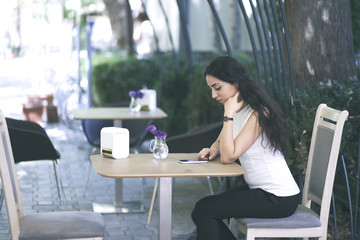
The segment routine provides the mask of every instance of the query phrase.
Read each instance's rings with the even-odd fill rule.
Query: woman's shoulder
[[[254,112],[254,108],[253,110],[249,104],[248,104],[238,112],[234,114],[235,121],[246,122],[249,118]]]
[[[251,115],[255,110],[252,108],[251,108],[250,104],[246,104],[239,112],[236,113],[239,115]]]

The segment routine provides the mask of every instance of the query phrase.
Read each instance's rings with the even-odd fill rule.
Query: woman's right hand
[[[238,102],[238,100],[240,93],[237,91],[234,95],[234,96],[227,99],[227,100],[224,104],[224,115],[230,117],[231,117],[235,114],[233,113],[239,112],[241,108],[243,105],[243,101]]]
[[[204,148],[199,152],[198,157],[198,159],[201,160],[208,160],[208,161],[212,160],[217,156],[218,152],[219,151],[213,148]]]

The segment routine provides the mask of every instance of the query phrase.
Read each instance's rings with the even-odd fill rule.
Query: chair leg
[[[211,178],[208,176],[207,175],[208,186],[209,184],[210,194],[213,195],[214,195],[214,192],[213,187],[211,182]]]
[[[91,171],[92,165],[91,161],[89,161],[89,165],[85,181],[83,190],[83,194],[85,194],[87,187],[87,186],[89,179]],[[90,155],[96,154],[95,153],[98,149],[97,147],[93,147]]]
[[[87,187],[88,182],[92,167],[92,165],[91,161],[89,161],[89,165],[85,181],[83,190],[83,194],[85,194]]]
[[[237,223],[235,219],[231,218],[230,217],[230,221],[229,226],[230,230],[235,237],[237,238],[238,234]]]
[[[58,164],[57,159],[53,160],[53,164],[55,176],[59,198],[63,200],[66,211],[68,210],[65,194],[65,193],[62,180],[61,173]]]
[[[4,200],[4,193],[3,189],[1,189],[0,198],[0,211],[1,211]]]
[[[149,213],[148,217],[147,224],[149,224],[151,219],[152,214],[155,201],[155,199],[157,191],[159,178],[156,178],[156,179],[153,192],[152,199],[150,206]]]

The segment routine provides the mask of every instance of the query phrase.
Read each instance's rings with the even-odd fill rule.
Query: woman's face
[[[206,75],[206,80],[207,84],[211,90],[212,96],[212,98],[216,100],[220,103],[224,104],[229,98],[234,96],[237,91],[238,91],[235,85],[229,83],[221,80],[211,75]]]

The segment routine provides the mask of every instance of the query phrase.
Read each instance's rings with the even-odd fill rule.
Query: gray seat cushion
[[[98,213],[83,211],[71,211],[67,212],[53,212],[33,214],[24,216],[20,221],[20,230],[21,228],[19,239],[22,240],[34,240],[78,238],[97,237],[104,237],[105,231],[105,222],[103,216]]]
[[[242,224],[249,228],[303,228],[320,227],[321,225],[320,219],[318,215],[310,209],[307,208],[301,205],[300,204],[294,214],[288,217],[282,218],[237,218],[236,220]]]

